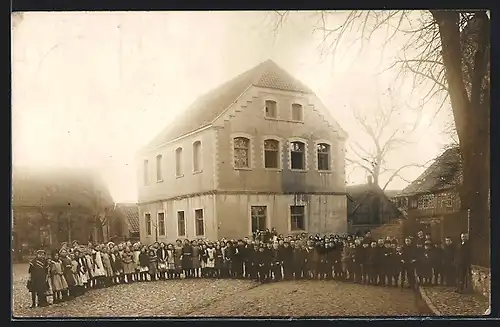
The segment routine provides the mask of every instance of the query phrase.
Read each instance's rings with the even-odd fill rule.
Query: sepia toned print
[[[490,157],[489,134],[490,90],[490,17],[488,11],[380,11],[232,12],[29,12],[12,14],[13,112],[12,225],[13,317],[57,318],[62,317],[333,317],[482,316],[490,314]]]

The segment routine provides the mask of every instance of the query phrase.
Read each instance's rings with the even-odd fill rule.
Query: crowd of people
[[[285,236],[278,235],[274,229],[253,234],[252,238],[236,240],[177,240],[174,245],[157,242],[149,245],[129,242],[81,245],[76,241],[71,244],[63,243],[60,249],[51,251],[50,256],[43,250],[37,251],[36,257],[30,262],[28,288],[32,295],[32,307],[49,305],[48,296],[52,296],[54,303],[69,300],[95,288],[110,287],[117,284],[195,278],[218,278],[251,279],[264,283],[285,280],[312,279],[339,280],[372,285],[415,288],[417,284],[438,284],[457,287],[457,291],[463,292],[470,267],[470,253],[467,234],[463,234],[457,247],[449,236],[441,244],[433,243],[430,235],[419,231],[416,237],[407,237],[401,245],[396,238],[374,239],[368,231],[364,236],[346,235],[309,235],[305,234]]]

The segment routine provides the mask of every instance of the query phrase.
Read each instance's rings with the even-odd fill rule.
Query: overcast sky
[[[131,12],[95,13],[31,12],[25,14],[13,31],[13,122],[13,165],[87,166],[100,168],[116,201],[136,201],[136,179],[134,157],[136,150],[149,141],[200,95],[265,60],[271,59],[314,90],[352,139],[365,145],[368,141],[353,116],[354,109],[367,116],[376,109],[380,93],[392,86],[395,90],[395,98],[402,110],[388,130],[392,130],[401,124],[415,121],[417,114],[404,106],[418,100],[418,92],[410,97],[411,84],[394,84],[394,71],[378,75],[390,63],[401,46],[397,39],[382,52],[383,35],[378,35],[359,53],[355,46],[347,50],[347,42],[335,57],[322,55],[320,49],[321,35],[311,33],[318,17],[313,13],[294,14],[275,37],[272,18],[264,12]],[[436,118],[432,102],[423,112],[419,127],[410,137],[415,142],[387,157],[387,164],[392,168],[411,163],[423,163],[439,154],[450,139],[441,133],[450,109],[444,108]],[[367,176],[361,169],[350,175],[348,183],[363,183]],[[403,177],[411,181],[422,172],[422,167],[404,170]],[[388,189],[401,189],[408,183],[396,178]]]

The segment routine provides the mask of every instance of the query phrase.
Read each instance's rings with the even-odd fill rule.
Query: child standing
[[[173,244],[168,244],[166,254],[167,274],[168,279],[172,279],[174,278],[175,270],[175,252]]]
[[[206,248],[207,258],[206,266],[207,272],[207,276],[213,278],[214,276],[215,264],[215,260],[216,256],[215,249],[211,243],[209,243],[207,249]]]
[[[148,269],[149,267],[149,274],[152,282],[157,280],[157,259],[156,248],[155,250],[154,246],[150,246],[150,248],[148,252],[149,260],[149,264]]]
[[[32,297],[32,308],[36,306],[38,300],[38,307],[44,307],[49,305],[45,293],[47,289],[47,283],[48,263],[45,257],[45,250],[38,250],[36,253],[36,257],[30,262],[29,267],[29,272],[28,289],[31,293]]]
[[[139,257],[140,267],[140,280],[143,281],[148,281],[147,274],[148,276],[149,268],[149,257],[146,246],[143,246],[140,253]]]
[[[52,260],[50,264],[50,278],[52,287],[53,295],[54,300],[53,303],[58,303],[62,301],[62,297],[63,291],[66,291],[68,287],[67,283],[64,277],[62,262],[57,251],[54,251],[52,255]]]

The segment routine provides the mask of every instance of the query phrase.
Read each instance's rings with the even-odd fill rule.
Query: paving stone
[[[489,306],[488,299],[481,295],[476,293],[468,294],[464,294],[456,293],[453,287],[434,286],[432,287],[424,287],[423,289],[429,299],[436,308],[444,316],[472,316],[483,315]]]
[[[13,316],[18,317],[137,317],[198,316],[284,316],[289,317],[312,316],[406,316],[419,315],[413,291],[394,288],[370,286],[330,281],[298,281],[271,283],[262,285],[249,280],[205,279],[144,282],[113,286],[108,288],[92,290],[73,300],[43,308],[29,308],[31,300],[26,288],[27,266],[14,268],[13,291]]]

